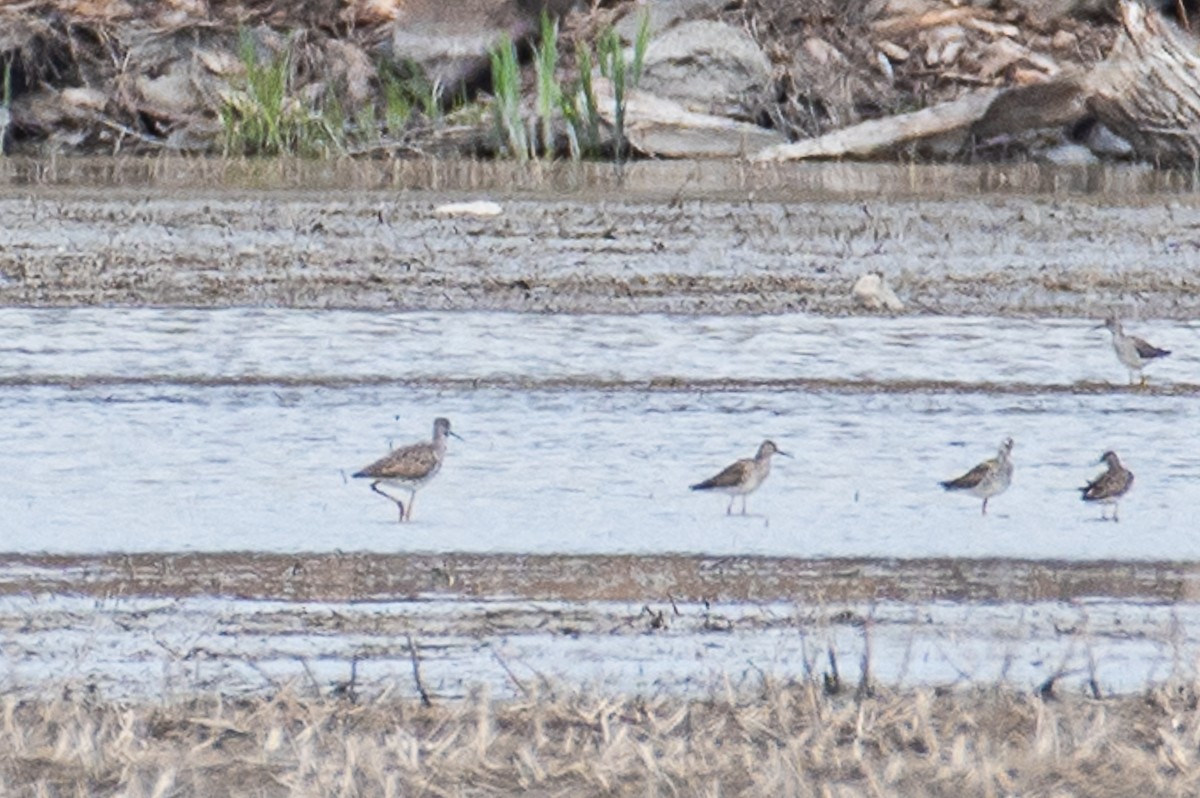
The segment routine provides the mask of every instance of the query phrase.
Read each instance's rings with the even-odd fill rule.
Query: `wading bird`
[[[726,514],[731,515],[735,498],[740,495],[742,499],[742,515],[746,515],[746,496],[756,490],[769,475],[771,466],[771,457],[776,454],[789,457],[789,453],[781,451],[773,441],[767,440],[761,444],[753,458],[740,459],[709,479],[690,486],[690,490],[716,492],[731,495]]]
[[[1132,486],[1134,479],[1133,473],[1123,466],[1116,453],[1110,450],[1105,452],[1098,462],[1107,465],[1106,471],[1080,489],[1083,501],[1102,503],[1102,520],[1107,520],[1107,505],[1113,505],[1112,521],[1119,521],[1118,512],[1118,503],[1120,498],[1125,495]]]
[[[1110,317],[1101,325],[1095,328],[1105,327],[1111,331],[1113,347],[1119,360],[1130,372],[1130,384],[1134,383],[1135,371],[1140,379],[1140,384],[1145,384],[1146,379],[1142,371],[1149,361],[1170,355],[1170,351],[1155,347],[1140,337],[1125,335],[1121,321],[1115,317]]]
[[[1005,491],[1011,483],[1013,471],[1013,465],[1010,458],[1013,442],[1012,438],[1006,438],[1001,444],[996,457],[982,462],[960,477],[938,483],[947,491],[962,491],[983,499],[982,514],[986,514],[988,499]]]
[[[427,483],[439,472],[445,457],[448,435],[463,440],[451,431],[449,419],[438,418],[434,420],[432,441],[413,444],[399,448],[354,474],[355,478],[372,479],[371,489],[396,504],[399,509],[399,522],[411,519],[416,490]],[[410,493],[407,504],[379,487],[381,483],[407,489]]]

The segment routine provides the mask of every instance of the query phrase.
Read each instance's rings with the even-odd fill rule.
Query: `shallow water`
[[[738,317],[602,316],[256,310],[0,309],[0,408],[9,430],[0,453],[0,549],[9,551],[308,550],[751,553],[808,556],[929,556],[1190,559],[1200,556],[1190,512],[1200,496],[1194,324],[1138,323],[1134,330],[1176,354],[1150,367],[1151,390],[1131,392],[1107,337],[1092,321],[929,317],[833,319],[800,315]],[[412,525],[398,526],[393,507],[347,476],[394,445],[426,437],[434,415],[448,415],[459,433],[442,474],[418,496]],[[796,457],[776,459],[773,475],[749,501],[751,516],[727,518],[724,497],[693,494],[686,487],[752,451],[767,436]],[[935,484],[990,456],[1006,434],[1016,438],[1014,486],[980,516],[978,500],[943,493]],[[1107,448],[1118,450],[1138,478],[1116,524],[1098,522],[1099,508],[1083,505],[1073,490],[1099,471],[1093,462]]]
[[[8,693],[37,693],[47,689],[86,688],[110,697],[162,698],[216,690],[226,694],[270,690],[288,682],[323,691],[351,681],[368,695],[390,690],[415,697],[409,641],[419,659],[423,684],[438,698],[458,698],[484,685],[503,696],[564,684],[636,693],[705,693],[720,689],[756,690],[765,678],[787,682],[837,671],[847,689],[859,682],[864,657],[870,664],[870,678],[890,686],[1012,684],[1027,690],[1060,676],[1063,690],[1095,689],[1105,694],[1136,691],[1166,680],[1187,681],[1196,677],[1195,609],[1098,600],[1077,603],[876,605],[680,604],[665,607],[666,626],[651,628],[647,610],[636,604],[594,602],[575,604],[507,600],[310,603],[257,601],[0,597],[3,663],[0,680]],[[486,632],[464,628],[464,620],[484,621]],[[538,618],[536,629],[521,621]]]

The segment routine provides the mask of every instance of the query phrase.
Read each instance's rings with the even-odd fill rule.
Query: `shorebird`
[[[1114,316],[1108,318],[1103,324],[1095,328],[1105,327],[1112,332],[1113,347],[1119,360],[1130,371],[1130,384],[1134,384],[1134,372],[1140,377],[1140,383],[1144,385],[1146,381],[1142,371],[1149,361],[1170,355],[1170,351],[1155,347],[1143,339],[1135,336],[1125,335],[1121,321]]]
[[[462,439],[451,431],[449,419],[439,417],[434,421],[432,441],[413,444],[395,449],[384,457],[353,474],[355,478],[372,479],[371,489],[396,504],[399,509],[399,522],[410,520],[417,489],[427,483],[439,472],[445,457],[448,436]],[[378,487],[382,483],[407,489],[410,493],[407,504]]]
[[[1014,441],[1007,437],[1001,444],[996,457],[982,462],[960,477],[938,483],[946,490],[960,490],[983,499],[982,513],[986,514],[988,499],[1005,491],[1011,483],[1013,468],[1010,456]]]
[[[1114,522],[1119,521],[1118,512],[1118,501],[1132,486],[1134,479],[1133,473],[1123,466],[1116,453],[1110,450],[1105,452],[1098,462],[1107,465],[1107,470],[1080,490],[1084,502],[1098,502],[1102,504],[1102,520],[1107,520],[1107,505],[1112,505],[1114,509],[1112,518]]]
[[[746,515],[746,496],[757,489],[770,473],[771,457],[775,454],[790,457],[791,455],[779,449],[773,441],[767,440],[761,444],[753,458],[739,459],[711,478],[690,486],[692,491],[712,491],[731,495],[727,509],[727,515],[731,515],[734,502],[737,496],[742,496],[742,515]]]

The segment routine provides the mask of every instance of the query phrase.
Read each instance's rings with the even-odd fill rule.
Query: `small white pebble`
[[[856,282],[852,290],[852,296],[858,304],[869,310],[880,310],[899,311],[905,309],[902,302],[886,283],[882,274],[876,273],[868,273],[861,276]]]

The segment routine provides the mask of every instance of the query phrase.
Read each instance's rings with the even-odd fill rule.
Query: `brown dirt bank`
[[[921,604],[936,601],[1069,601],[1089,597],[1158,602],[1192,601],[1200,596],[1200,567],[1195,563],[933,559],[892,560],[652,555],[514,555],[337,553],[331,554],[183,553],[175,554],[45,555],[0,555],[0,595],[51,593],[115,598],[121,596],[183,597],[213,596],[252,600],[367,601],[437,597],[466,599],[501,596],[572,602],[619,601],[799,602],[803,603],[893,601]]]
[[[0,59],[9,75],[0,131],[11,153],[219,152],[230,145],[223,124],[254,106],[240,35],[251,38],[260,64],[283,58],[287,64],[286,100],[273,111],[286,120],[294,106],[336,134],[297,148],[301,151],[384,154],[494,152],[499,141],[491,130],[487,52],[505,34],[521,42],[534,38],[540,10],[565,11],[569,3],[480,1],[447,4],[424,0],[310,0],[291,4],[266,0],[177,0],[168,4],[143,0],[39,0],[0,7]],[[679,17],[724,25],[719,43],[742,38],[755,56],[733,64],[733,73],[754,66],[750,85],[720,86],[728,55],[708,45],[679,58],[685,69],[716,92],[734,91],[736,110],[720,109],[791,138],[805,138],[859,122],[922,108],[978,88],[1033,85],[1098,63],[1118,30],[1111,1],[1036,3],[1012,0],[971,7],[947,0],[797,4],[773,0],[736,3],[664,3],[656,10],[656,27]],[[568,11],[562,19],[558,83],[574,80],[576,43],[594,44],[601,29],[641,6],[630,2],[594,2]],[[1004,157],[1032,149],[1008,135],[967,157]],[[533,68],[528,62],[522,70],[527,118],[532,118]],[[440,84],[441,110],[430,110],[425,98]]]
[[[219,167],[216,179],[193,166],[160,162],[150,180],[109,187],[24,186],[19,170],[0,193],[0,217],[7,234],[0,256],[0,305],[41,306],[107,305],[336,307],[375,310],[481,310],[624,313],[856,313],[849,288],[864,271],[882,271],[913,313],[1098,317],[1114,309],[1127,316],[1194,319],[1200,310],[1193,259],[1200,210],[1194,197],[1174,192],[1176,176],[1127,171],[881,169],[849,166],[748,170],[677,164],[638,164],[617,185],[586,170],[498,171],[476,164],[354,170],[350,181],[309,169],[251,165]],[[504,213],[492,218],[446,216],[435,211],[440,201],[482,197],[500,200]],[[504,174],[521,177],[501,190]],[[330,186],[288,190],[287,185]]]

